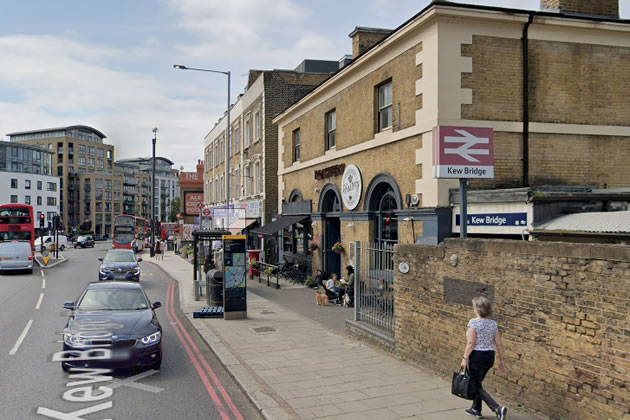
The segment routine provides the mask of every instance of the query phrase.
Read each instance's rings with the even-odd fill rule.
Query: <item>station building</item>
[[[539,185],[585,185],[600,189],[629,187],[630,181],[630,114],[625,87],[630,86],[630,21],[618,19],[618,0],[579,2],[568,0],[541,0],[541,11],[519,10],[436,1],[394,30],[357,27],[352,33],[353,61],[272,120],[278,129],[278,207],[283,215],[276,221],[283,254],[310,256],[314,267],[340,273],[345,265],[353,262],[352,244],[357,241],[388,246],[399,243],[437,244],[453,233],[454,203],[449,198],[459,181],[433,178],[433,128],[442,126],[487,127],[494,129],[494,179],[470,180],[470,190],[524,188]],[[347,251],[338,255],[330,250],[339,241]],[[308,249],[311,241],[318,245],[318,250]]]

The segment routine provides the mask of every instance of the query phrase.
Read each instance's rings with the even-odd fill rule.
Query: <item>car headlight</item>
[[[161,336],[161,332],[159,331],[157,332],[152,334],[148,336],[144,337],[140,340],[144,345],[154,344],[160,341]]]
[[[133,274],[135,275],[139,275],[141,272],[141,270],[139,266],[135,268],[134,267]]]
[[[109,273],[109,269],[105,268],[99,268],[99,272],[102,274],[107,274]]]
[[[88,340],[79,336],[67,333],[64,333],[64,343],[69,346],[74,347],[80,347],[85,345],[88,344]]]

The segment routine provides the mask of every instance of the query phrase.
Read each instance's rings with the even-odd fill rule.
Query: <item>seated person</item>
[[[337,301],[339,303],[341,302],[341,298],[343,294],[343,292],[341,288],[337,285],[338,281],[338,277],[337,274],[333,273],[330,278],[326,281],[325,287],[326,289],[334,294]]]
[[[346,268],[348,275],[348,280],[346,281],[345,282],[342,278],[342,282],[344,282],[345,286],[345,294],[348,295],[349,299],[349,304],[351,305],[353,304],[354,294],[354,286],[355,276],[354,267],[350,265],[349,264]]]

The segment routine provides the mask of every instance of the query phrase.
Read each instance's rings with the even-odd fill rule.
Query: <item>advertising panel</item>
[[[203,208],[204,204],[204,196],[203,192],[185,192],[185,215],[190,216],[198,216],[201,208]]]

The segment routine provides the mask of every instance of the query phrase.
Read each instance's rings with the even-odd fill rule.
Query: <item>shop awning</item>
[[[252,231],[252,233],[260,235],[266,235],[270,236],[283,229],[293,224],[301,222],[309,218],[311,216],[299,215],[292,215],[288,216],[281,216],[275,221],[267,224],[263,226]]]
[[[252,224],[258,220],[256,219],[239,219],[233,223],[229,226],[229,231],[234,235],[240,234],[243,229],[245,229]]]

